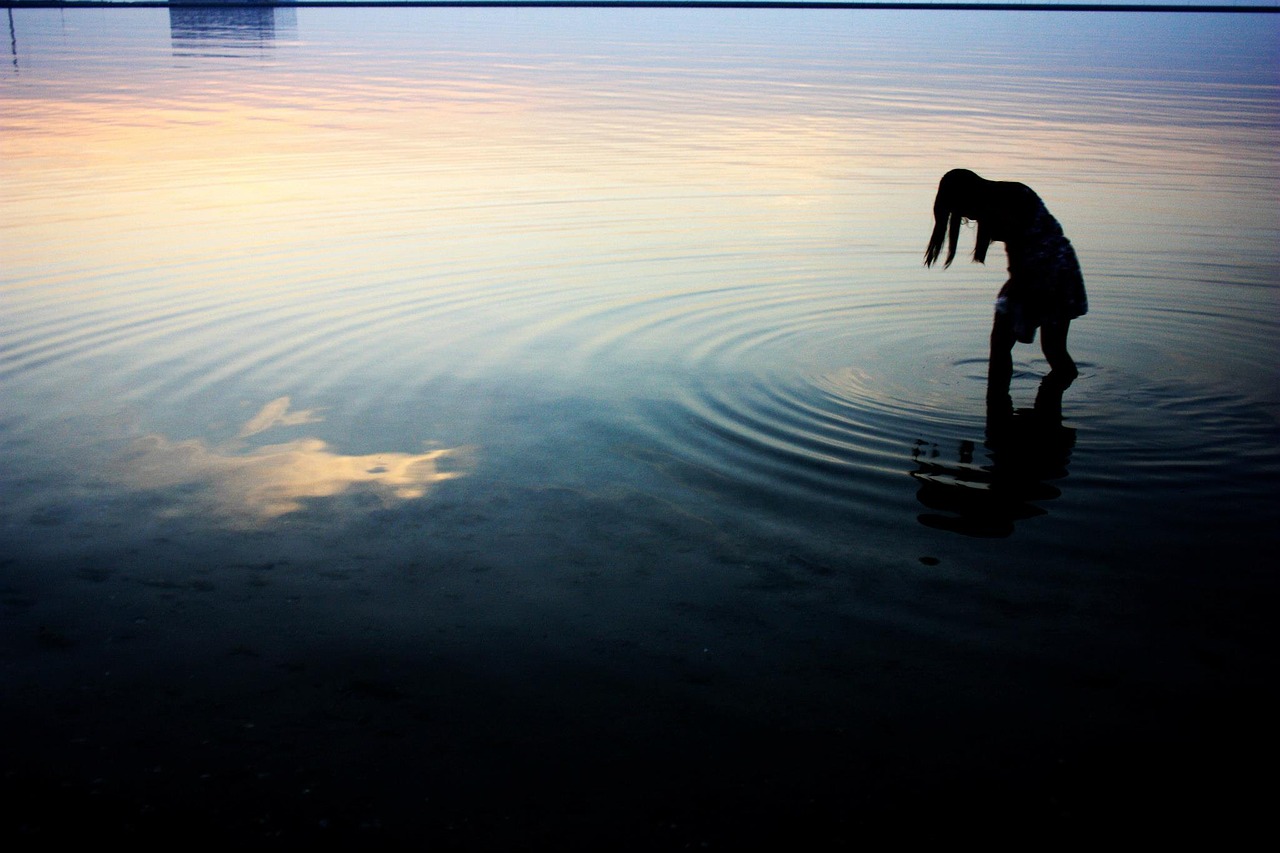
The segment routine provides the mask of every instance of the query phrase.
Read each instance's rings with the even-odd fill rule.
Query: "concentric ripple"
[[[917,317],[926,292],[899,284],[892,289],[816,283],[805,286],[760,286],[731,293],[716,291],[653,303],[646,323],[633,316],[602,349],[608,351],[656,349],[660,339],[674,352],[661,397],[640,399],[645,439],[690,464],[690,477],[711,479],[751,499],[772,501],[807,501],[867,513],[901,503],[905,460],[921,434],[981,429],[972,412],[982,398],[985,379],[966,362],[953,363],[955,337],[964,338],[960,320],[934,323],[934,335],[923,335]]]

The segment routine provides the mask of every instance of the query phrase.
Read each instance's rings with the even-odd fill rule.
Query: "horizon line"
[[[1280,4],[1131,3],[1028,0],[1024,3],[1005,0],[964,2],[916,0],[905,2],[900,0],[721,0],[0,0],[0,7],[8,9],[201,8],[467,8],[560,8],[797,10],[993,11],[1215,13],[1280,14]]]

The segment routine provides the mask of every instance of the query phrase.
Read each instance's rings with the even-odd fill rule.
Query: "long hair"
[[[965,218],[961,210],[973,211],[988,182],[968,169],[954,169],[945,174],[940,181],[933,207],[935,223],[923,260],[926,266],[932,266],[938,259],[945,239],[947,246],[944,267],[949,267],[953,261],[956,253],[960,227]],[[984,262],[991,239],[979,218],[973,258],[976,262]]]

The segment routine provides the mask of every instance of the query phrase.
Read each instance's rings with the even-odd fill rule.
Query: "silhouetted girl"
[[[1033,190],[1021,183],[989,181],[968,170],[954,169],[942,177],[934,203],[935,224],[925,255],[926,267],[938,260],[945,236],[949,247],[943,266],[949,266],[954,259],[961,221],[967,219],[978,223],[973,259],[983,263],[992,240],[1005,243],[1010,277],[998,294],[991,338],[990,382],[993,387],[1002,382],[1007,390],[1011,368],[1011,350],[1015,341],[1031,343],[1040,327],[1042,349],[1056,378],[1070,382],[1078,371],[1065,346],[1070,320],[1087,313],[1087,300],[1078,260],[1060,225]]]

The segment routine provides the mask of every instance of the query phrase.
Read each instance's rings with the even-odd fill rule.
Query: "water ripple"
[[[184,55],[141,50],[129,75],[111,69],[112,44],[81,58],[101,75],[76,71],[77,97],[66,97],[62,52],[5,90],[9,187],[0,384],[58,405],[23,407],[16,432],[34,436],[87,398],[127,402],[156,414],[290,397],[305,406],[332,405],[358,423],[396,406],[455,410],[576,394],[599,401],[591,416],[724,484],[869,512],[909,491],[913,448],[984,443],[986,333],[1000,265],[925,271],[919,264],[932,186],[943,162],[984,157],[1042,189],[1080,247],[1093,308],[1071,331],[1082,374],[1064,402],[1085,446],[1151,474],[1144,452],[1225,462],[1223,446],[1264,461],[1267,418],[1274,423],[1274,312],[1258,310],[1275,294],[1274,226],[1244,211],[1271,211],[1276,157],[1261,141],[1276,122],[1269,75],[1244,68],[1206,79],[1184,52],[1171,79],[1143,81],[1120,32],[1106,40],[1110,72],[1075,72],[1059,44],[1032,58],[962,49],[923,62],[896,16],[863,47],[803,23],[806,38],[763,42],[753,25],[628,36],[551,32],[534,40],[461,13],[439,39],[410,38],[380,15],[379,51],[345,50],[335,29],[282,44],[270,54]],[[1045,366],[1036,349],[1016,350],[1015,405],[1029,405]],[[1110,476],[1085,455],[1072,471],[1099,479]]]

